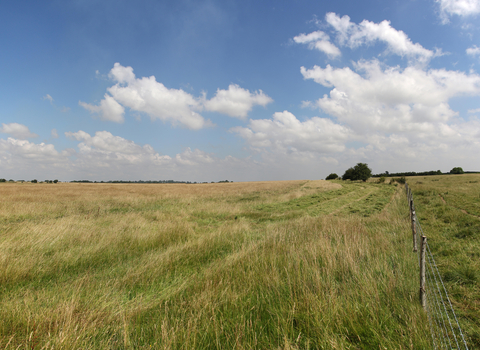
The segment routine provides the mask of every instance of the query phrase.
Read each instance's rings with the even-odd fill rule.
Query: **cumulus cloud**
[[[0,139],[0,149],[4,152],[8,150],[11,154],[21,158],[27,159],[36,163],[50,161],[54,161],[59,160],[60,153],[55,149],[54,145],[42,143],[38,144],[33,143],[27,140],[21,140],[9,137],[8,140]]]
[[[252,161],[239,159],[229,156],[221,159],[212,154],[201,150],[188,147],[182,152],[172,156],[161,155],[148,144],[142,146],[132,141],[112,134],[106,131],[99,131],[92,135],[81,130],[77,132],[65,132],[66,137],[79,142],[77,146],[78,150],[69,164],[73,172],[86,178],[103,179],[153,179],[171,179],[196,181],[215,180],[219,176],[223,179],[231,179],[237,171],[236,180],[240,179],[239,174],[244,174],[256,164]]]
[[[114,122],[119,123],[124,123],[124,107],[117,102],[111,95],[105,94],[103,99],[98,106],[93,105],[80,101],[79,100],[79,105],[86,109],[91,113],[98,114],[101,120]]]
[[[136,78],[132,67],[125,67],[120,64],[117,62],[111,70],[109,74],[109,78],[110,77],[119,83],[123,84],[124,83],[132,83],[134,82]]]
[[[363,45],[369,45],[378,41],[387,44],[387,53],[392,53],[403,57],[407,57],[409,60],[424,64],[437,55],[441,55],[440,51],[434,52],[425,48],[417,43],[413,43],[403,31],[397,30],[390,25],[390,21],[385,20],[379,23],[371,22],[367,20],[363,20],[360,24],[356,24],[350,21],[350,17],[346,15],[341,17],[334,13],[327,13],[325,18],[327,23],[334,28],[337,34],[337,39],[341,46],[345,45],[353,49]]]
[[[346,123],[356,130],[364,132],[369,129],[386,132],[416,131],[421,132],[433,131],[432,123],[447,122],[457,114],[447,105],[450,98],[457,96],[480,96],[480,76],[456,71],[450,71],[443,69],[431,69],[426,71],[417,67],[408,67],[404,69],[397,67],[383,67],[377,60],[359,62],[354,65],[355,71],[348,67],[340,68],[334,68],[328,65],[324,68],[315,65],[311,70],[301,66],[301,73],[305,79],[311,79],[324,86],[333,88],[329,94],[316,101],[317,106],[326,113],[336,117],[341,123]]]
[[[72,150],[67,149],[60,152],[55,149],[54,145],[50,144],[42,143],[37,144],[29,141],[9,137],[6,139],[0,139],[0,167],[4,176],[15,179],[19,179],[30,180],[35,178],[40,179],[49,179],[60,178],[69,171],[69,157]]]
[[[181,153],[176,155],[175,160],[178,163],[184,165],[191,165],[189,166],[197,165],[200,163],[206,164],[210,164],[214,162],[213,156],[203,151],[196,149],[192,151],[190,147],[188,147]]]
[[[464,17],[474,15],[480,13],[480,0],[435,0],[440,6],[440,14],[444,24],[449,22],[448,15],[456,15]]]
[[[466,53],[471,56],[472,56],[476,57],[474,56],[480,55],[480,48],[475,45],[473,47],[469,48],[466,49]]]
[[[323,118],[315,117],[302,122],[295,117],[292,113],[286,111],[274,113],[272,119],[250,120],[248,127],[234,127],[230,131],[236,133],[245,140],[251,147],[268,149],[279,152],[283,154],[292,153],[300,153],[305,152],[319,154],[328,154],[334,152],[340,152],[345,150],[345,143],[351,134],[349,128],[335,123],[327,118]]]
[[[134,142],[112,134],[107,131],[99,131],[93,136],[81,130],[77,132],[66,132],[65,134],[68,138],[81,141],[78,145],[80,156],[89,160],[95,160],[94,164],[103,167],[111,163],[122,164],[130,164],[130,165],[147,162],[159,165],[172,159],[168,156],[164,156],[160,155],[149,145],[140,146]]]
[[[118,83],[107,89],[115,100],[134,111],[143,112],[150,116],[152,120],[159,119],[165,122],[169,122],[174,125],[180,125],[192,129],[199,129],[211,125],[210,121],[204,119],[198,112],[202,107],[200,98],[196,98],[181,89],[170,89],[166,87],[161,83],[156,81],[154,76],[140,78],[136,78],[131,67],[123,67],[119,63],[116,62],[109,75]]]
[[[153,120],[158,119],[176,126],[182,126],[190,129],[197,130],[206,127],[213,126],[212,122],[203,118],[199,113],[204,110],[218,112],[233,117],[244,119],[255,105],[263,106],[274,101],[261,90],[252,92],[232,83],[227,90],[218,89],[214,97],[208,101],[204,93],[201,97],[195,97],[181,89],[168,88],[156,80],[155,76],[137,78],[133,72],[133,67],[125,67],[116,62],[108,75],[116,84],[108,88],[103,100],[96,106],[80,101],[79,104],[91,112],[99,114],[101,119],[118,122],[123,122],[124,106],[133,111],[145,113]]]
[[[246,89],[244,89],[235,84],[230,84],[227,90],[217,89],[215,96],[211,99],[204,102],[205,110],[214,111],[234,117],[245,119],[248,115],[254,105],[258,105],[265,106],[273,101],[270,97],[266,95],[260,90],[253,93]]]
[[[22,124],[16,123],[12,123],[6,124],[2,123],[2,127],[0,129],[0,133],[4,133],[9,134],[15,138],[22,139],[36,138],[38,135],[34,133],[31,133],[28,127]]]
[[[29,178],[48,179],[56,178],[66,180],[73,179],[112,180],[120,179],[125,180],[165,180],[169,179],[199,181],[232,179],[236,173],[235,181],[241,179],[240,174],[244,174],[256,164],[251,161],[228,156],[221,159],[210,153],[188,147],[182,152],[171,156],[161,155],[148,144],[142,145],[106,131],[98,131],[93,135],[80,130],[76,132],[65,132],[66,137],[77,142],[76,149],[66,149],[58,152],[53,144],[38,143],[12,138],[0,139],[0,166],[7,177],[23,179],[27,173]]]
[[[307,34],[303,33],[297,36],[295,36],[293,40],[297,43],[304,44],[308,44],[309,49],[316,49],[323,52],[331,58],[335,58],[341,55],[340,51],[335,45],[331,43],[328,35],[322,31],[317,31]]]

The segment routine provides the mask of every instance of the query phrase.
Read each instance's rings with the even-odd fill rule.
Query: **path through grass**
[[[386,184],[314,181],[291,181],[285,182],[189,185],[5,184],[0,186],[0,348],[15,349],[266,349],[430,349],[426,319],[417,301],[417,280],[416,257],[411,252],[407,209],[403,195],[396,186]]]

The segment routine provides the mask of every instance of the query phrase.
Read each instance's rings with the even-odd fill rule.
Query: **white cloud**
[[[242,119],[246,118],[254,105],[258,105],[265,106],[273,101],[270,97],[266,95],[260,90],[253,93],[246,89],[244,89],[235,84],[230,84],[227,91],[218,89],[215,95],[212,99],[204,101],[205,110],[213,111],[228,115],[232,117],[237,117]]]
[[[121,65],[121,64],[117,62],[111,70],[109,74],[109,76],[119,83],[121,84],[126,83],[132,83],[134,82],[136,78],[132,67],[125,67]]]
[[[440,13],[443,23],[448,23],[448,15],[456,15],[464,17],[474,15],[480,13],[480,0],[436,0],[437,3],[439,3],[441,13]]]
[[[28,127],[22,124],[16,123],[12,123],[6,124],[2,123],[2,127],[0,129],[0,133],[4,133],[12,135],[15,138],[22,139],[26,139],[38,137],[38,135],[34,133],[31,133]]]
[[[221,159],[201,150],[188,147],[182,152],[171,157],[167,155],[160,155],[148,144],[142,146],[132,141],[112,134],[106,131],[98,131],[92,136],[81,130],[77,132],[65,132],[66,136],[73,140],[79,141],[78,150],[75,154],[75,159],[70,161],[71,172],[75,178],[86,178],[100,180],[112,180],[116,179],[131,180],[169,180],[167,179],[198,181],[217,181],[221,179],[239,180],[255,164],[250,161],[238,159],[230,156]]]
[[[64,133],[67,137],[81,142],[78,146],[81,155],[90,157],[95,156],[97,164],[104,162],[110,163],[115,162],[133,164],[141,163],[147,161],[158,165],[171,159],[169,156],[161,156],[149,145],[140,146],[134,142],[112,134],[106,131],[99,131],[93,136],[81,130],[75,133],[71,132]],[[106,166],[104,164],[100,166]]]
[[[56,109],[61,111],[63,113],[69,112],[70,110],[70,108],[65,106],[61,107],[56,106],[56,105],[52,96],[48,94],[47,93],[44,97],[43,95],[43,100],[48,100],[52,106]]]
[[[349,128],[335,123],[329,119],[325,118],[314,117],[303,122],[299,121],[292,113],[286,111],[275,113],[272,119],[250,120],[248,127],[235,127],[230,130],[243,138],[251,147],[267,149],[285,154],[307,152],[305,153],[326,154],[345,150],[345,143],[351,134]]]
[[[386,132],[398,132],[413,131],[419,133],[433,131],[433,123],[445,123],[457,114],[449,107],[448,102],[452,97],[465,95],[474,96],[480,95],[480,76],[442,69],[433,69],[426,71],[416,67],[408,67],[404,69],[397,67],[382,67],[377,60],[372,61],[362,61],[354,65],[356,72],[348,68],[334,68],[328,65],[324,68],[315,66],[311,69],[301,68],[301,72],[305,79],[312,79],[323,86],[332,87],[329,96],[325,95],[316,102],[319,108],[358,131],[374,130]]]
[[[176,155],[175,160],[178,163],[184,165],[188,165],[192,166],[197,165],[200,163],[206,164],[210,164],[215,161],[212,155],[198,149],[192,151],[190,147],[187,147],[184,152]]]
[[[175,125],[181,125],[194,130],[208,126],[212,124],[195,111],[201,109],[201,105],[200,101],[181,89],[168,89],[161,83],[156,81],[154,76],[126,81],[130,77],[118,76],[121,82],[127,82],[126,85],[117,84],[109,88],[108,91],[113,97],[117,101],[135,111],[143,112],[149,115],[152,120],[159,119],[165,122],[169,122]]]
[[[480,48],[475,45],[473,47],[469,48],[466,49],[466,53],[469,55],[474,56],[480,55]]]
[[[111,95],[105,94],[103,99],[101,101],[99,106],[92,105],[81,101],[79,101],[79,105],[86,109],[91,113],[98,114],[101,120],[122,123],[124,122],[124,107],[119,104]]]
[[[136,78],[132,67],[125,67],[116,62],[108,76],[117,83],[108,88],[108,92],[101,101],[99,107],[83,102],[78,103],[92,113],[100,114],[101,119],[118,122],[123,122],[124,107],[129,107],[132,111],[145,113],[153,120],[158,119],[170,123],[175,126],[179,125],[194,130],[214,126],[210,120],[206,120],[198,113],[204,110],[218,112],[233,117],[244,119],[255,105],[264,106],[274,101],[261,90],[252,92],[232,83],[227,90],[218,89],[214,97],[210,101],[206,99],[205,94],[199,97],[195,97],[181,89],[170,89],[156,80],[155,76]]]
[[[332,58],[335,58],[341,55],[340,51],[335,45],[330,42],[329,36],[322,31],[317,31],[307,34],[303,33],[297,36],[293,39],[296,43],[307,44],[310,49],[316,49],[323,52],[328,56]]]
[[[9,150],[10,153],[19,157],[24,158],[36,163],[43,162],[50,160],[58,160],[60,154],[55,148],[52,144],[47,144],[43,143],[37,144],[30,142],[27,140],[21,140],[9,137],[8,140],[0,139],[1,145],[1,150],[4,151]]]
[[[55,128],[51,130],[51,137],[53,138],[57,138],[59,137],[58,134],[57,130]]]
[[[50,101],[51,104],[53,104],[53,98],[48,94],[44,96],[43,99],[46,100]]]
[[[340,17],[334,13],[327,13],[325,19],[337,32],[337,39],[340,45],[345,45],[353,49],[363,45],[369,45],[379,41],[387,44],[387,52],[393,53],[402,57],[407,57],[410,61],[425,64],[431,59],[436,56],[441,55],[440,51],[434,52],[423,47],[417,43],[413,43],[404,32],[391,27],[390,22],[385,20],[379,23],[376,23],[364,20],[358,25],[350,21],[350,17],[346,16]]]
[[[0,139],[0,166],[3,174],[9,178],[17,179],[30,180],[35,178],[40,180],[60,178],[64,175],[69,172],[69,167],[68,158],[72,150],[65,150],[59,153],[52,144],[48,144],[42,143],[36,144],[27,140],[21,140],[10,137],[6,139]]]

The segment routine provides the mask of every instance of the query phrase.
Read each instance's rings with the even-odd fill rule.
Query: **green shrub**
[[[464,170],[460,167],[454,167],[450,172],[450,174],[464,174]]]
[[[354,181],[357,180],[361,180],[365,182],[367,180],[371,177],[372,173],[371,169],[370,169],[366,163],[357,163],[355,167],[347,169],[342,177],[343,180],[350,180]]]
[[[326,180],[333,180],[338,178],[339,177],[336,173],[333,173],[329,174],[326,178]]]

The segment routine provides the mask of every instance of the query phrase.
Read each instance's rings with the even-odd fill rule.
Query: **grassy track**
[[[414,190],[413,194],[416,205],[416,211],[426,235],[438,266],[459,316],[462,329],[467,333],[469,346],[475,349],[480,348],[480,189],[480,175],[466,175],[459,175],[422,177],[413,177],[408,179],[410,187]]]
[[[400,187],[385,184],[313,181],[186,185],[30,184],[3,184],[0,190],[0,348],[13,349],[303,349],[430,349],[430,340],[425,316],[417,301],[417,277],[416,256],[411,253],[407,207]]]

